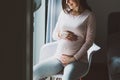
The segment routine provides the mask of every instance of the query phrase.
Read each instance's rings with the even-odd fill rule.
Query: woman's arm
[[[87,30],[85,42],[80,49],[74,56],[76,60],[80,59],[82,56],[83,55],[86,53],[87,53],[87,51],[92,45],[94,41],[95,37],[96,29],[96,25],[95,14],[91,13],[88,18],[87,26]]]

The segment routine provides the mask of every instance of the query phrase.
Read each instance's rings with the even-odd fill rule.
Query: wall
[[[107,46],[106,46],[108,34],[107,35],[108,31],[108,16],[113,12],[120,12],[120,4],[119,6],[120,0],[87,0],[89,5],[90,5],[94,12],[95,12],[96,16],[97,23],[96,28],[97,26],[96,41],[95,42],[100,46],[101,46],[103,50],[98,54],[95,56],[95,60],[97,60],[94,62],[103,62],[103,64],[106,60],[106,50]]]
[[[0,75],[0,80],[32,80],[28,78],[25,76],[29,76],[30,73],[30,71],[28,75],[26,71],[28,71],[30,69],[29,62],[33,62],[31,61],[30,60],[27,64],[29,66],[26,66],[26,59],[27,60],[28,60],[31,58],[27,59],[27,57],[33,57],[31,56],[26,56],[30,54],[26,52],[30,49],[28,48],[26,48],[26,43],[30,43],[28,42],[33,40],[32,39],[26,42],[26,38],[28,38],[29,36],[27,34],[27,37],[26,36],[26,32],[27,22],[26,22],[28,19],[28,23],[31,19],[27,17],[30,15],[31,14],[26,12],[32,9],[32,8],[26,5],[27,0],[13,0],[3,1],[5,0],[1,1],[1,5],[0,5],[2,9],[1,8],[0,21],[1,19],[0,28]],[[28,24],[32,26],[32,22]],[[29,10],[25,8],[28,7],[29,7]],[[32,53],[32,48],[31,51]],[[27,16],[25,15],[27,14]],[[29,31],[28,29],[27,31]],[[30,0],[29,1],[30,3]],[[31,35],[32,37],[32,34]],[[30,45],[29,46],[30,48]]]
[[[97,31],[96,40],[97,44],[101,46],[103,48],[105,48],[101,51],[98,51],[98,54],[95,54],[93,57],[91,68],[88,74],[85,78],[85,80],[90,80],[88,79],[95,80],[109,80],[108,75],[107,60],[107,53],[106,49],[107,51],[106,47],[107,49],[106,43],[107,45],[108,31],[108,27],[109,29],[108,22],[108,18],[111,13],[116,12],[120,12],[120,4],[119,6],[120,0],[87,0],[89,4],[92,8],[96,15],[97,23]]]
[[[105,44],[105,40],[107,39],[107,31],[108,27],[107,29],[108,25],[107,26],[108,22],[108,17],[110,13],[115,12],[120,12],[120,4],[119,6],[120,0],[87,0],[89,4],[92,8],[96,15],[97,21],[97,33],[96,42],[100,44],[102,46],[106,45]]]

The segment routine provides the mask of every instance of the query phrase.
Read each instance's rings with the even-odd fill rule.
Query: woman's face
[[[78,5],[78,4],[77,0],[66,0],[66,4],[71,8],[69,9],[74,9],[79,6]]]

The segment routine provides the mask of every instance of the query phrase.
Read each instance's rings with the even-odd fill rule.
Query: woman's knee
[[[63,69],[63,67],[60,62],[56,59],[49,59],[47,60],[42,62],[38,64],[33,67],[33,80],[40,80],[38,79],[43,78],[57,73]],[[52,62],[52,63],[51,64],[51,62]]]
[[[80,78],[81,74],[81,70],[80,67],[81,69],[80,63],[79,65],[76,61],[75,63],[72,63],[68,65],[64,68],[64,72],[63,79],[61,80],[78,80]]]
[[[33,68],[33,80],[39,80],[42,76],[42,75],[38,67],[36,66],[34,67]]]

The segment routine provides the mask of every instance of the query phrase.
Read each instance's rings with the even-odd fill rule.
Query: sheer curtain
[[[46,11],[45,13],[46,9],[46,0],[41,0],[41,4],[42,3],[40,8],[35,11],[34,14],[34,23],[33,21],[34,26],[33,39],[33,63],[34,65],[38,63],[39,59],[40,49],[43,44],[44,46],[45,40],[45,26],[46,16],[45,18]]]
[[[53,41],[52,37],[52,33],[56,24],[56,22],[58,18],[59,14],[61,10],[61,0],[48,0],[48,8],[47,13],[48,11],[47,16],[47,28],[46,32],[47,30],[46,35],[46,43],[51,42]]]

